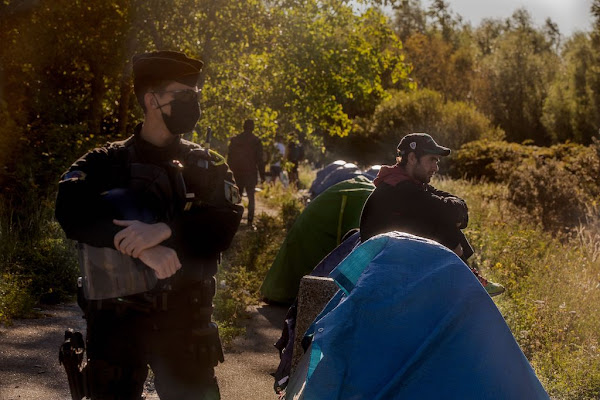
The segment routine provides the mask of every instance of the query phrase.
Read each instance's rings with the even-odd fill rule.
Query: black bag
[[[59,363],[63,365],[67,374],[72,400],[80,400],[89,394],[86,377],[85,348],[85,342],[81,333],[69,328],[65,332],[64,341],[59,350]]]

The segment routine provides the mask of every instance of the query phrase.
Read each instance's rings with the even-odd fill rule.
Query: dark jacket
[[[399,164],[392,167],[384,166],[375,180],[376,188],[367,200],[363,208],[360,223],[361,240],[364,241],[378,234],[391,231],[401,231],[432,239],[451,249],[455,249],[459,244],[463,244],[467,241],[461,231],[468,223],[468,209],[465,201],[449,193],[438,190],[432,186],[415,180],[406,175],[403,168]]]
[[[129,219],[108,199],[115,189],[132,189],[132,176],[140,168],[151,174],[150,179],[137,184],[146,185],[148,189],[141,188],[133,202],[141,208],[149,209],[150,220],[142,221],[149,223],[163,222],[170,226],[172,233],[171,237],[161,244],[175,249],[182,264],[182,270],[176,274],[183,279],[202,279],[216,274],[217,256],[199,252],[203,245],[201,235],[190,235],[190,227],[194,227],[195,232],[202,228],[206,217],[192,211],[184,211],[186,192],[186,186],[194,186],[193,177],[178,172],[178,163],[172,160],[184,160],[192,150],[202,150],[199,145],[179,138],[165,148],[157,147],[142,139],[140,135],[141,125],[137,125],[133,136],[125,141],[113,143],[92,150],[76,161],[63,176],[59,184],[55,214],[68,238],[96,247],[114,248],[113,239],[116,233],[124,228],[113,224],[112,219]],[[147,185],[153,180],[160,181],[159,185]]]
[[[237,180],[243,179],[245,182],[249,179],[256,179],[257,171],[260,176],[261,180],[265,180],[265,164],[263,158],[263,147],[260,139],[250,132],[244,132],[231,139],[228,149],[227,161]]]

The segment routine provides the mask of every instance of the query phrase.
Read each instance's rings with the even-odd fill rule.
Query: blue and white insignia
[[[62,181],[77,180],[85,180],[86,177],[86,173],[82,171],[78,170],[74,170],[66,173],[63,178]]]
[[[417,142],[410,142],[409,146],[410,146],[411,149],[415,150],[417,146],[416,143]]]

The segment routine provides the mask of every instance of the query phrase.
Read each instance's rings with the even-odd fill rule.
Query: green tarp
[[[370,194],[374,190],[374,186],[369,179],[362,176],[358,177],[335,184],[311,201],[297,219],[290,230],[262,284],[261,291],[266,299],[277,302],[290,303],[296,298],[301,277],[310,273],[320,260],[336,247],[345,233],[354,228],[358,228],[363,205]]]

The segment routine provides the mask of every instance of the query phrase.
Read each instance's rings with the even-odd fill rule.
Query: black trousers
[[[234,175],[241,195],[245,189],[248,199],[248,212],[247,216],[249,225],[253,222],[255,209],[255,188],[257,184],[257,179],[255,175],[241,175],[238,177],[239,173],[238,175]]]
[[[125,304],[115,304],[104,302],[98,307],[92,303],[87,312],[87,333],[88,379],[92,400],[137,400],[141,398],[144,383],[148,374],[148,366],[153,370],[155,387],[161,400],[217,400],[221,398],[213,368],[223,359],[216,325],[210,322],[210,309],[188,300],[187,292],[179,304],[167,304],[167,310],[145,310]]]

